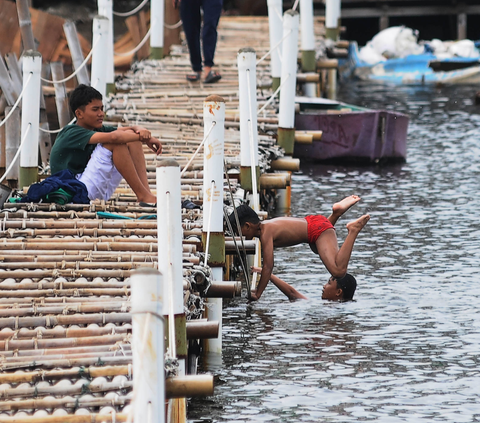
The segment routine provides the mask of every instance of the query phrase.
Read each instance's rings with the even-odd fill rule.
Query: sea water
[[[343,303],[321,301],[322,287],[329,276],[318,257],[305,245],[275,250],[275,273],[310,299],[291,303],[273,286],[268,286],[259,302],[249,303],[243,298],[225,304],[223,326],[223,353],[221,357],[206,356],[198,372],[212,372],[215,376],[214,396],[189,401],[189,422],[450,422],[455,423],[480,421],[480,119],[480,106],[474,106],[475,87],[398,87],[351,83],[342,85],[338,99],[358,105],[399,111],[410,115],[406,164],[379,166],[304,165],[292,179],[292,216],[301,216],[314,213],[329,214],[332,204],[351,194],[359,195],[362,199],[337,222],[337,234],[340,245],[346,237],[346,223],[368,212],[372,217],[356,241],[349,268],[359,282],[354,301]]]

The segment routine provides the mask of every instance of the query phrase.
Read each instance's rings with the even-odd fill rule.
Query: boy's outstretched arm
[[[250,300],[258,300],[261,296],[266,287],[271,276],[274,264],[274,258],[273,239],[272,238],[268,239],[261,239],[261,244],[263,260],[263,266],[261,270],[261,274],[259,282],[255,291],[251,296]]]
[[[291,300],[300,299],[309,299],[299,292],[289,284],[279,278],[273,274],[271,274],[270,281],[284,294]],[[261,272],[262,269],[253,266],[252,270],[258,273]]]

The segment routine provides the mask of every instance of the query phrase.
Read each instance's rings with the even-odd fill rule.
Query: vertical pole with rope
[[[208,255],[205,259],[211,269],[213,281],[223,281],[223,268],[225,264],[225,238],[223,228],[223,176],[224,142],[225,102],[223,98],[215,95],[205,98],[203,111],[205,135],[214,125],[204,146],[203,219],[202,242],[204,246],[204,251],[208,251]],[[222,354],[222,298],[208,298],[208,306],[205,310],[209,321],[219,321],[219,333],[218,338],[205,340],[205,351]]]
[[[108,33],[108,28],[109,22],[107,18],[103,16],[95,16],[93,22],[93,36],[92,45],[96,45],[92,55],[91,78],[91,86],[101,93],[105,102],[107,80],[106,79],[107,55]]]
[[[113,0],[98,0],[98,15],[106,17],[108,20],[107,32],[106,53],[106,65],[105,69],[106,77],[106,90],[107,94],[115,92],[114,67],[114,42],[113,9]]]
[[[295,105],[296,83],[298,44],[299,16],[298,12],[291,10],[285,12],[283,20],[283,29],[284,33],[290,32],[289,36],[283,41],[281,87],[279,105],[278,144],[283,147],[287,155],[293,155],[295,130],[294,126],[295,116]]]
[[[132,330],[133,390],[133,422],[165,423],[165,394],[164,337],[163,304],[164,297],[163,277],[156,269],[142,268],[132,273],[131,280]]]
[[[301,55],[301,60],[302,72],[316,72],[315,49],[314,22],[313,15],[313,0],[300,0],[300,11]],[[310,82],[305,82],[303,88],[304,94],[309,97],[316,97],[316,83]]]
[[[78,83],[81,84],[90,85],[90,78],[87,67],[82,65],[84,58],[77,31],[75,23],[71,21],[66,21],[63,26],[68,45],[72,58],[73,66],[76,72],[80,68],[76,76]]]
[[[42,60],[41,53],[31,50],[23,52],[23,85],[29,84],[29,88],[24,94],[21,119],[21,137],[24,142],[20,155],[20,162],[19,185],[20,188],[36,183],[38,178],[38,152],[40,108],[40,95]]]
[[[341,7],[341,0],[326,0],[325,24],[326,30],[326,38],[334,41],[338,41],[340,29]],[[335,67],[327,70],[327,94],[328,98],[332,99],[336,99],[337,81],[337,68]]]
[[[182,263],[183,245],[183,234],[181,218],[181,199],[180,166],[175,160],[167,159],[159,162],[156,171],[157,201],[157,227],[158,249],[158,269],[164,278],[164,307],[163,312],[167,319],[168,325],[167,345],[169,354],[178,359],[179,366],[178,371],[179,376],[185,376],[187,354],[186,321],[183,300],[183,267]],[[169,406],[173,421],[186,422],[186,398],[177,398],[172,400]]]
[[[270,49],[279,44],[277,48],[272,51],[270,64],[271,68],[272,86],[272,90],[275,92],[280,85],[281,71],[282,62],[281,59],[282,45],[281,41],[283,36],[283,28],[282,17],[283,13],[282,0],[267,0],[268,9],[269,31]]]
[[[253,192],[253,184],[258,188],[259,183],[260,171],[258,163],[258,141],[257,118],[256,74],[256,53],[254,49],[250,48],[244,48],[238,51],[237,60],[239,79],[239,98],[240,132],[240,180],[242,188],[247,191]],[[255,191],[254,195],[258,194]]]
[[[153,59],[163,59],[164,35],[164,16],[165,0],[151,0],[150,3],[151,4],[150,21],[151,32],[150,37],[150,57]]]

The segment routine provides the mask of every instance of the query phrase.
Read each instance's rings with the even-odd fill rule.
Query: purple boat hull
[[[401,162],[406,160],[406,149],[408,122],[408,116],[396,112],[372,110],[332,113],[326,113],[319,111],[298,112],[295,117],[295,129],[300,130],[319,130],[323,132],[321,139],[310,144],[303,144],[295,143],[293,157],[313,161],[322,161],[335,160],[376,162],[383,161],[394,161]]]

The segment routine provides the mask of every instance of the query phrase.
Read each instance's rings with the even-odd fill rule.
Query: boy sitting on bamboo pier
[[[76,122],[63,128],[57,137],[50,156],[50,165],[52,174],[68,168],[77,178],[87,186],[89,200],[100,199],[108,201],[123,177],[134,192],[141,206],[148,206],[156,204],[156,198],[149,188],[145,158],[142,144],[146,144],[157,155],[161,153],[162,146],[159,140],[153,137],[149,131],[139,126],[123,127],[119,128],[103,125],[104,113],[101,93],[92,87],[81,84],[72,91],[70,98],[70,107],[76,118]]]
[[[258,236],[261,243],[263,262],[260,279],[256,291],[252,291],[251,300],[259,300],[271,277],[274,264],[274,248],[290,246],[308,242],[314,253],[318,254],[327,269],[335,280],[342,278],[347,274],[347,269],[355,241],[360,232],[370,219],[370,215],[364,215],[346,225],[348,234],[343,244],[339,249],[334,227],[335,223],[346,211],[360,200],[358,196],[352,195],[333,205],[331,214],[328,218],[320,215],[311,215],[304,218],[280,217],[261,222],[257,214],[249,206],[243,205],[236,208],[241,234],[248,240]],[[235,210],[229,217],[232,228],[237,232]]]

